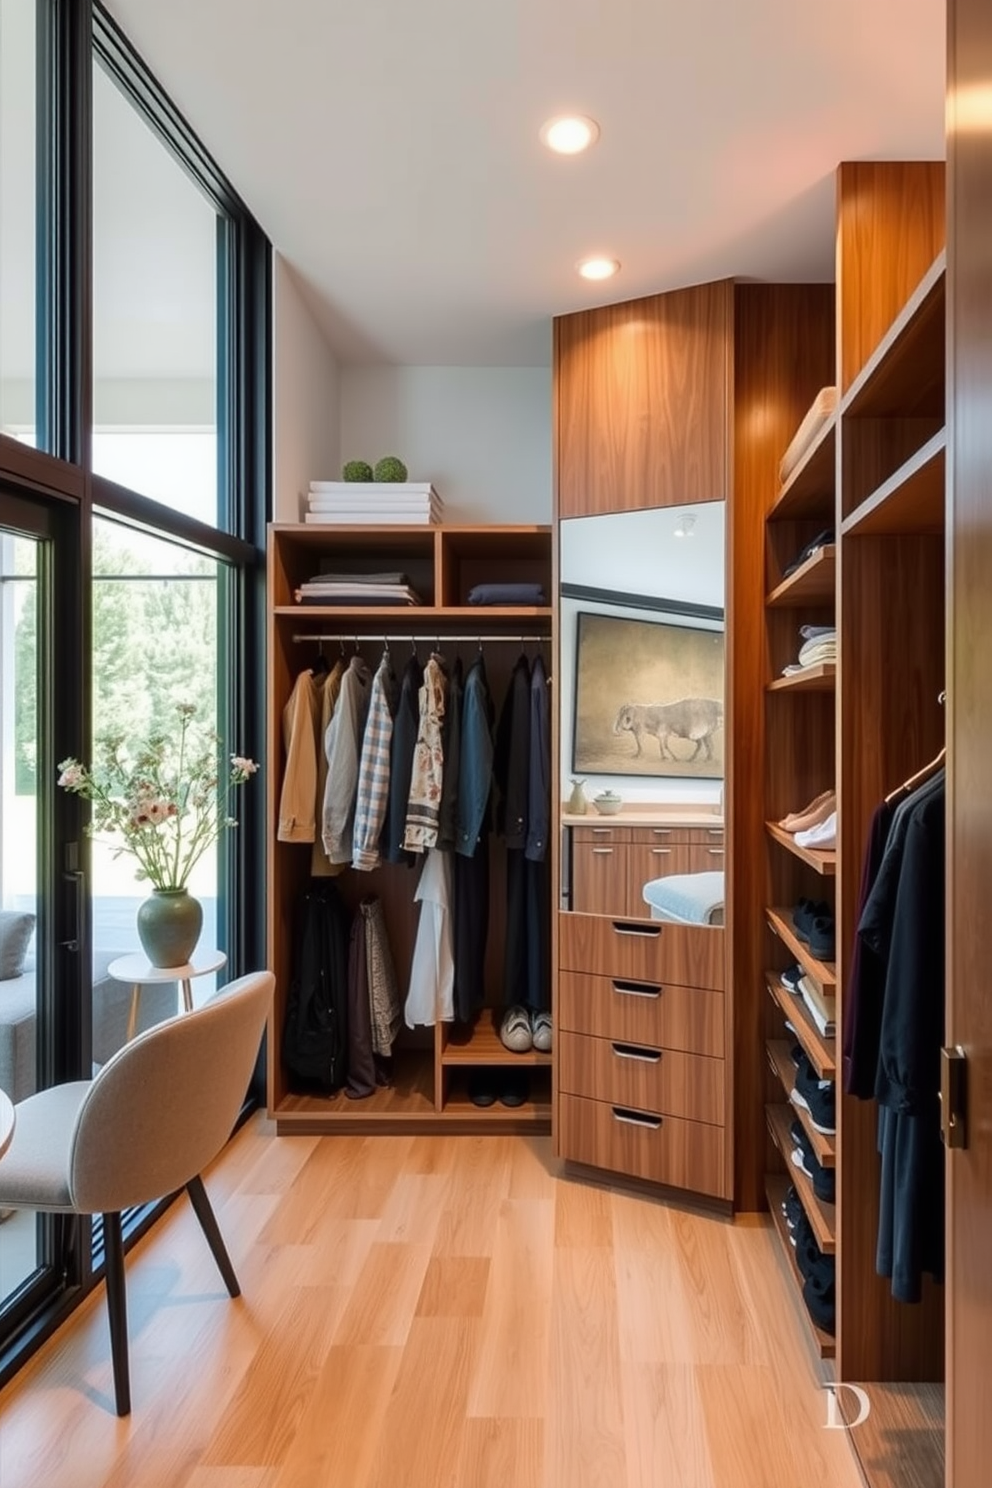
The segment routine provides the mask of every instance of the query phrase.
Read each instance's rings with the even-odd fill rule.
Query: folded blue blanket
[[[672,875],[652,880],[645,884],[642,891],[644,900],[651,907],[654,917],[696,924],[723,924],[724,894],[724,871],[712,871],[683,875]]]
[[[474,586],[469,593],[467,602],[471,605],[504,605],[537,606],[546,604],[543,586],[538,583],[489,583]]]

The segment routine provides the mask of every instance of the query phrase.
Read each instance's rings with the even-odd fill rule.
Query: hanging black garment
[[[864,1100],[873,1098],[878,1059],[880,1027],[885,981],[885,963],[859,932],[854,938],[848,988],[844,1000],[843,1041],[843,1084],[845,1091]],[[882,862],[896,806],[883,801],[873,815],[863,862],[856,913],[856,925],[860,923]]]
[[[347,1070],[348,1024],[347,1005],[349,943],[351,917],[333,881],[312,880],[310,887],[298,903],[291,978],[282,1043],[283,1058],[289,1072],[302,1086],[316,1086],[328,1092],[338,1089],[345,1081]]]
[[[493,775],[497,791],[497,824],[506,841],[506,890],[507,912],[503,997],[504,1007],[530,1005],[531,989],[537,984],[538,972],[532,960],[536,949],[533,940],[532,894],[525,856],[528,823],[531,728],[530,669],[527,659],[522,655],[515,664],[497,728]]]
[[[456,658],[450,677],[444,718],[442,722],[442,742],[443,764],[442,790],[439,814],[437,848],[444,850],[454,850],[457,838],[457,817],[463,705],[463,670],[460,658]]]
[[[414,856],[403,848],[413,763],[419,724],[419,690],[423,681],[423,670],[416,656],[411,656],[404,671],[391,740],[389,797],[386,816],[381,837],[381,855],[386,862],[413,864]]]
[[[461,720],[454,864],[454,1014],[460,1022],[470,1022],[485,1002],[485,965],[489,928],[490,896],[490,803],[492,779],[494,709],[481,653],[470,668],[465,681]]]

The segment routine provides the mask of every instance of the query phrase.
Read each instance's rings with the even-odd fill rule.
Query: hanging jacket
[[[282,722],[286,761],[280,799],[277,835],[279,842],[314,842],[316,833],[318,727],[320,711],[319,682],[308,668],[298,676],[283,712]]]
[[[289,1072],[306,1085],[314,1084],[327,1091],[339,1089],[346,1079],[348,1029],[347,1010],[349,943],[351,917],[335,885],[326,879],[314,883],[298,902],[292,969],[282,1041],[282,1057]]]
[[[528,816],[525,855],[528,860],[535,862],[545,861],[550,827],[550,709],[548,681],[542,657],[538,654],[532,666],[530,688],[529,762],[528,781]]]
[[[482,832],[488,830],[489,803],[492,789],[494,708],[488,685],[484,660],[481,653],[470,668],[464,685],[460,741],[456,832],[456,850],[464,856],[473,857]]]
[[[315,809],[316,819],[322,819],[322,811],[327,779],[327,763],[324,741],[336,704],[345,667],[343,660],[339,658],[322,682],[320,689],[321,704],[317,748],[317,784]],[[331,865],[323,848],[322,832],[315,830],[311,861],[311,876],[332,876],[343,871],[343,865]]]
[[[413,762],[419,723],[419,692],[423,679],[423,671],[417,657],[413,654],[408,661],[404,673],[394,723],[390,753],[390,781],[386,816],[381,837],[382,857],[389,862],[413,864],[414,856],[404,850],[403,844]]]
[[[404,1013],[408,1028],[418,1025],[433,1026],[436,1021],[450,1021],[454,1015],[454,978],[451,865],[451,855],[433,848],[428,851],[415,894],[421,908],[411,967],[409,987]]]
[[[526,846],[530,763],[530,669],[526,656],[521,655],[515,664],[497,728],[493,773],[497,788],[497,828],[504,836],[508,849],[522,849]]]
[[[454,850],[457,840],[457,814],[461,751],[461,735],[463,704],[463,676],[461,659],[456,657],[449,683],[446,709],[442,729],[443,776],[439,818],[437,846],[443,850]]]
[[[369,701],[372,674],[363,659],[355,654],[344,674],[338,699],[325,739],[328,770],[323,806],[322,837],[325,850],[331,863],[351,863],[353,847],[353,828],[361,746]]]
[[[376,897],[363,899],[359,907],[365,928],[368,977],[368,993],[370,1005],[373,1052],[379,1057],[388,1058],[392,1055],[394,1042],[403,1022],[395,967],[386,930],[385,917],[381,900]]]
[[[388,801],[390,778],[390,749],[396,700],[396,686],[390,659],[385,653],[373,679],[367,719],[363,738],[356,791],[352,862],[356,870],[371,871],[381,863],[380,839]]]
[[[441,730],[446,705],[447,679],[439,658],[432,654],[424,671],[424,680],[419,692],[419,724],[412,771],[403,845],[406,850],[420,854],[434,846],[437,840],[444,766]]]

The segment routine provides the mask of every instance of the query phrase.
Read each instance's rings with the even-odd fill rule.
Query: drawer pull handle
[[[722,839],[724,834],[723,829],[708,829],[708,834],[712,837],[718,837]]]
[[[662,1057],[662,1050],[629,1045],[614,1042],[611,1046],[614,1053],[618,1058],[634,1060],[651,1064],[656,1064],[660,1062]]]
[[[707,850],[710,855],[721,856],[725,856],[725,850],[721,848],[720,849],[714,848],[708,848]]]
[[[615,933],[619,935],[653,939],[660,938],[662,926],[652,926],[647,924],[612,921],[612,927]]]
[[[671,834],[671,829],[660,829],[656,828],[651,830],[653,830],[653,834],[657,837],[669,837]]]
[[[662,1126],[662,1117],[613,1106],[612,1110],[613,1116],[617,1122],[657,1130]]]
[[[613,835],[613,829],[607,828],[592,828],[592,834],[596,836],[602,836],[607,837]]]
[[[671,855],[673,850],[670,848],[663,848],[655,847],[651,849],[652,855]]]
[[[612,847],[593,847],[592,851],[593,855],[612,855],[614,850]]]
[[[661,997],[663,989],[660,985],[641,984],[614,980],[612,984],[614,989],[618,994],[653,999],[657,999]]]

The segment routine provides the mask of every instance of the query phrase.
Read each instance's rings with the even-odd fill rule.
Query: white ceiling
[[[304,283],[327,334],[343,361],[520,366],[548,361],[550,315],[724,275],[792,280],[832,278],[833,170],[839,159],[942,156],[945,0],[612,0],[282,0],[111,0],[110,8]],[[590,113],[602,124],[602,139],[587,157],[553,158],[536,138],[543,119],[566,108]],[[574,275],[575,260],[598,249],[622,260],[623,273],[607,285],[587,286]]]

